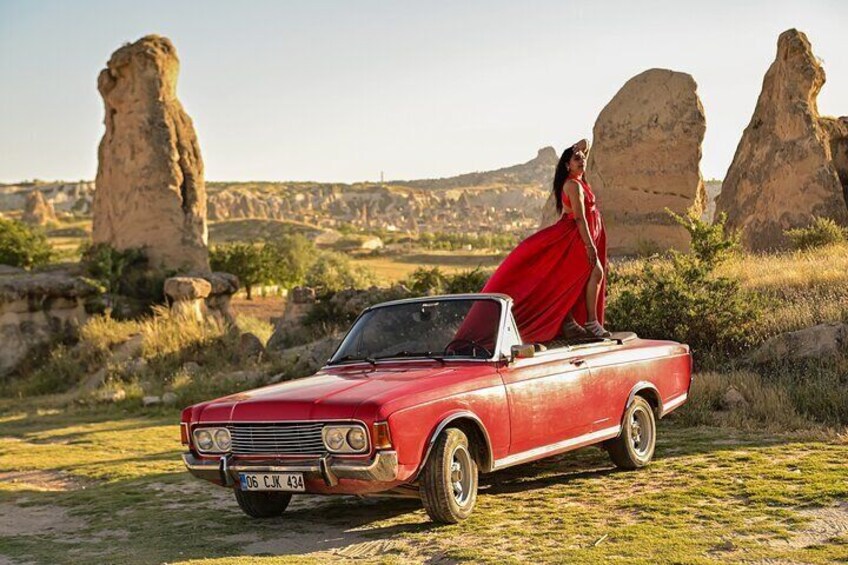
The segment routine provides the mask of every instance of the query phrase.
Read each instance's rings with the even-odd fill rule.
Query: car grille
[[[238,455],[292,455],[319,454],[326,451],[322,437],[322,429],[325,424],[321,422],[309,423],[236,424],[228,426],[231,434],[232,444],[232,453]]]

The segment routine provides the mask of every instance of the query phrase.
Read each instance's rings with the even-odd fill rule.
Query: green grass
[[[482,477],[478,508],[469,520],[453,527],[432,525],[416,500],[297,496],[283,518],[257,522],[242,515],[228,491],[191,478],[181,469],[176,411],[143,416],[111,411],[38,410],[37,406],[16,406],[6,401],[0,407],[6,415],[0,419],[0,467],[3,473],[31,472],[15,482],[0,473],[0,521],[10,520],[15,532],[0,531],[0,556],[39,563],[117,562],[126,563],[303,563],[358,557],[365,562],[398,563],[445,560],[496,563],[556,562],[589,563],[624,561],[631,563],[730,563],[770,559],[810,563],[830,563],[848,559],[848,536],[821,521],[821,509],[848,500],[848,441],[835,435],[772,434],[703,427],[687,428],[672,420],[662,422],[655,463],[637,472],[614,472],[604,452],[591,448]],[[20,531],[36,515],[46,522],[33,531]]]

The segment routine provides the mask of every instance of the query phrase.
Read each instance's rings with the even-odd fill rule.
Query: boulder
[[[747,408],[750,404],[748,402],[737,388],[733,386],[730,386],[722,397],[721,404],[722,409],[727,410],[738,410]]]
[[[27,196],[24,211],[21,218],[23,222],[33,225],[43,226],[57,221],[55,211],[52,205],[44,196],[40,190],[34,189]]]
[[[259,337],[254,334],[246,331],[239,336],[239,344],[238,349],[240,357],[245,360],[260,360],[265,352],[265,348]]]
[[[728,227],[742,231],[742,243],[751,250],[764,250],[784,248],[790,243],[784,234],[785,230],[809,225],[816,216],[831,218],[843,226],[848,224],[848,208],[846,201],[848,186],[848,118],[824,118],[818,115],[817,97],[825,81],[825,72],[812,50],[806,35],[793,28],[779,36],[776,58],[766,73],[753,116],[742,136],[716,202],[716,213],[727,213]]]
[[[628,80],[599,115],[593,129],[593,144],[588,159],[586,177],[597,197],[607,230],[608,249],[611,254],[629,254],[651,249],[688,249],[689,234],[666,213],[665,208],[682,215],[691,209],[700,216],[706,203],[704,186],[700,171],[701,147],[706,128],[705,113],[697,93],[697,84],[689,74],[664,69],[650,69]]]
[[[791,359],[820,358],[834,356],[848,348],[848,324],[842,323],[825,323],[796,331],[780,334],[769,339],[748,356],[748,360],[755,363],[772,362]]]
[[[285,379],[303,377],[311,375],[323,366],[338,346],[343,336],[342,334],[335,334],[306,344],[289,348],[277,353],[277,360],[276,365],[281,365],[286,367],[284,372],[272,378],[272,382],[277,382]]]
[[[181,276],[167,279],[164,284],[164,293],[171,301],[171,313],[178,317],[200,321],[204,319],[207,311],[204,299],[210,295],[213,286],[203,278]]]
[[[164,291],[167,296],[174,300],[189,300],[202,299],[209,296],[212,289],[212,285],[204,279],[192,277],[181,276],[167,279],[164,284]]]
[[[105,104],[105,132],[100,144],[93,207],[93,242],[108,244],[117,249],[144,248],[153,267],[168,270],[192,269],[209,271],[206,214],[206,195],[200,150],[192,122],[175,95],[179,64],[174,46],[167,38],[151,35],[116,50],[98,77],[98,87]]]

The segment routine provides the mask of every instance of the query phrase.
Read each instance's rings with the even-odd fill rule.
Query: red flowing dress
[[[567,314],[572,311],[577,322],[585,325],[587,317],[585,298],[585,289],[593,267],[589,262],[588,252],[581,238],[573,212],[563,215],[556,223],[535,233],[524,240],[507,256],[483,288],[483,292],[508,294],[514,301],[513,311],[523,343],[550,341],[556,337]],[[590,235],[596,247],[601,264],[606,268],[607,261],[605,229],[590,185],[581,178],[568,177],[581,185],[584,197],[585,214]],[[597,320],[603,325],[605,302],[605,277],[601,283],[597,305]],[[572,208],[567,196],[563,190],[563,205]]]

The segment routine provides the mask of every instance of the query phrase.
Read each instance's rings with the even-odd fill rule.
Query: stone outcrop
[[[174,46],[167,38],[151,35],[117,49],[98,78],[98,87],[105,104],[105,132],[99,147],[99,160],[93,206],[93,239],[95,243],[106,243],[118,249],[144,248],[154,268],[208,270],[206,199],[202,160],[197,138],[191,120],[175,95],[179,63]]]
[[[212,273],[196,273],[186,276],[172,277],[164,281],[164,294],[169,298],[171,313],[175,316],[192,320],[201,321],[208,318],[216,319],[220,322],[235,326],[235,319],[230,306],[232,295],[238,291],[239,283],[236,276],[226,273],[216,272]]]
[[[769,339],[750,354],[748,360],[755,363],[774,362],[793,359],[820,359],[837,355],[848,350],[848,324],[838,323],[825,323],[795,331],[783,333]]]
[[[701,146],[706,128],[705,114],[697,93],[697,85],[689,74],[663,69],[650,69],[628,80],[599,115],[593,129],[593,145],[590,151],[586,175],[595,193],[606,224],[608,246],[610,254],[628,254],[648,249],[687,249],[689,244],[688,233],[666,213],[665,208],[682,215],[692,208],[700,216],[705,205],[705,190],[700,172]]]
[[[743,245],[754,250],[785,248],[789,243],[783,232],[788,229],[808,226],[816,216],[831,218],[843,225],[848,225],[848,209],[846,205],[848,185],[848,118],[824,118],[818,115],[817,97],[825,81],[825,72],[813,53],[807,37],[796,29],[790,29],[779,36],[776,59],[766,73],[760,95],[750,123],[743,133],[716,204],[716,213],[727,213],[729,228],[742,230]]]
[[[29,224],[43,226],[56,221],[56,216],[54,208],[45,198],[41,191],[37,190],[33,190],[29,194],[26,199],[24,211],[22,217],[22,221]]]
[[[99,294],[99,287],[82,278],[62,273],[0,275],[0,354],[0,376],[5,375],[23,361],[34,348],[73,334],[88,319],[87,300]]]

